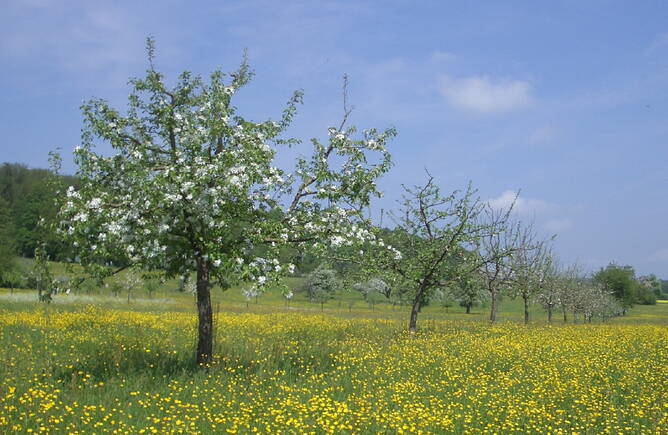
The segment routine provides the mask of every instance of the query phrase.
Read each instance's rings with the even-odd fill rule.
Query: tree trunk
[[[417,330],[417,318],[421,308],[421,304],[423,296],[424,289],[422,285],[418,290],[414,299],[411,311],[410,319],[409,324],[409,332],[414,334]]]
[[[498,304],[496,291],[492,291],[494,292],[491,292],[491,303],[490,318],[490,322],[493,323],[496,321],[497,305]]]
[[[523,296],[524,306],[524,323],[527,324],[529,323],[529,310],[528,306],[529,300],[527,296]]]
[[[201,258],[197,258],[197,278],[196,289],[198,316],[198,338],[196,356],[196,363],[199,365],[207,365],[212,361],[213,345],[213,317],[210,293],[209,273],[208,266],[205,259]]]
[[[466,307],[466,314],[470,314],[471,312],[471,304],[467,304]]]
[[[567,311],[564,307],[563,312],[563,322],[566,323],[567,323]]]
[[[548,322],[551,323],[552,321],[552,306],[549,306],[549,304],[547,310],[548,318]]]

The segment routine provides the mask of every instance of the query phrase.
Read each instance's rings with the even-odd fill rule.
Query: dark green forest
[[[5,250],[10,249],[16,254],[25,257],[32,258],[37,247],[42,241],[47,241],[46,246],[49,257],[55,260],[63,260],[63,253],[54,237],[44,232],[39,225],[40,219],[53,219],[56,213],[56,204],[53,199],[58,195],[57,189],[54,184],[48,181],[54,176],[49,170],[31,168],[19,163],[3,163],[0,167],[0,210],[2,241]],[[58,176],[62,186],[76,185],[76,178],[72,176]]]

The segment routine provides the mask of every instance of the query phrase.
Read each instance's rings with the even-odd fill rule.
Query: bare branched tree
[[[493,323],[496,319],[499,301],[502,290],[507,286],[512,275],[512,265],[510,258],[517,249],[517,243],[519,232],[519,223],[511,224],[508,219],[514,203],[507,209],[497,209],[487,206],[483,217],[493,230],[487,232],[480,238],[478,247],[479,259],[479,269],[485,288],[489,295],[491,304],[489,321]]]
[[[549,245],[550,240],[540,240],[537,235],[533,224],[524,225],[518,224],[517,243],[516,249],[510,258],[512,271],[511,278],[512,282],[510,289],[512,296],[522,298],[524,309],[524,323],[529,324],[529,305],[537,295],[541,293],[548,283],[551,264],[551,249]]]

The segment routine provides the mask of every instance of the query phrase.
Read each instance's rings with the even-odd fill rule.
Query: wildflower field
[[[435,433],[668,433],[668,304],[659,304],[614,323],[565,325],[538,323],[527,326],[510,321],[497,324],[431,315],[414,337],[406,332],[405,314],[389,310],[350,315],[347,309],[330,309],[324,313],[276,306],[261,310],[222,309],[216,318],[216,359],[208,370],[193,369],[192,363],[196,318],[194,313],[163,308],[156,310],[85,304],[47,306],[0,300],[0,432],[64,433]]]

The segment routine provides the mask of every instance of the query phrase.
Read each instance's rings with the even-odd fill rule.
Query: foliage
[[[638,289],[638,303],[648,305],[652,305],[656,304],[656,300],[662,296],[662,286],[661,281],[654,274],[638,277],[639,288]]]
[[[648,275],[642,276],[638,278],[638,282],[644,287],[652,291],[657,298],[661,297],[662,289],[662,283],[660,279],[654,274],[650,274]]]
[[[379,278],[372,278],[367,281],[362,283],[357,283],[354,287],[354,289],[360,292],[367,303],[374,309],[377,304],[389,300],[392,293],[392,289],[386,282]]]
[[[356,291],[360,292],[366,301],[370,295],[376,296],[376,294],[382,296],[387,299],[389,299],[392,292],[391,286],[381,279],[376,277],[374,277],[364,282],[356,283],[353,287]]]
[[[257,286],[253,285],[248,285],[242,289],[242,292],[247,302],[251,300],[251,299],[255,299],[256,303],[261,293]]]
[[[49,220],[55,219],[57,209],[53,199],[57,192],[51,179],[53,173],[45,169],[31,169],[24,165],[16,163],[3,163],[0,167],[0,199],[3,203],[0,207],[8,216],[2,216],[3,224],[12,226],[12,243],[18,254],[27,257],[33,257],[36,248],[46,243],[45,248],[50,258],[64,259],[67,253],[52,234],[42,232],[39,223],[42,218]],[[59,176],[60,182],[65,185],[76,185],[76,178],[68,176]]]
[[[161,284],[160,279],[154,276],[148,276],[144,278],[144,284],[149,296],[149,298],[153,298],[154,293],[157,291]]]
[[[143,280],[140,273],[136,270],[131,269],[126,271],[121,282],[123,288],[127,293],[127,299],[130,303],[132,293],[139,287],[143,284]]]
[[[560,307],[566,303],[570,283],[564,274],[556,257],[552,254],[550,260],[546,265],[545,274],[545,282],[541,290],[537,295],[537,299],[540,304],[548,314],[548,321],[552,322],[553,313]]]
[[[517,247],[510,256],[511,275],[510,280],[510,291],[514,297],[521,297],[524,303],[525,319],[525,324],[529,323],[529,304],[548,285],[552,266],[553,257],[550,249],[547,245],[547,241],[538,240],[532,225],[526,225],[517,229]]]
[[[485,299],[486,294],[482,277],[479,273],[472,273],[463,277],[454,283],[449,288],[449,292],[453,299],[458,302],[461,307],[465,308],[467,314],[469,314],[474,306],[482,303]]]
[[[642,283],[639,283],[637,290],[636,303],[644,305],[655,305],[657,302],[657,296],[655,292],[652,288],[645,287]]]
[[[38,293],[38,300],[41,302],[49,303],[53,300],[53,296],[57,291],[56,282],[51,272],[45,247],[38,247],[35,251],[33,267],[31,274],[30,281],[31,287],[37,289]]]
[[[336,292],[340,286],[340,282],[337,276],[336,271],[330,268],[325,265],[321,265],[307,276],[305,287],[310,300],[316,302],[323,304],[328,300],[333,298]]]
[[[9,214],[9,210],[7,202],[0,196],[0,285],[3,285],[9,282],[13,272],[16,268],[15,259],[16,254],[15,243],[13,236],[13,228],[12,221]]]
[[[627,309],[637,302],[638,298],[638,284],[635,278],[635,273],[633,267],[629,266],[621,266],[611,263],[605,268],[600,269],[594,276],[594,281],[601,285],[604,290],[610,293],[617,299],[624,309]]]

